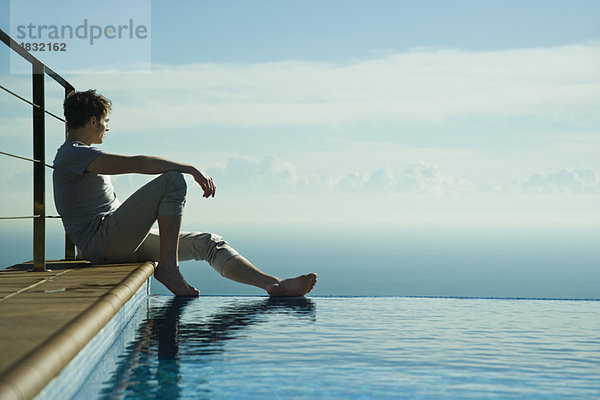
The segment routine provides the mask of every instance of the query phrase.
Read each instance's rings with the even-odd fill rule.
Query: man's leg
[[[133,194],[114,212],[104,219],[83,254],[95,264],[108,263],[131,262],[142,261],[137,258],[136,251],[145,239],[159,215],[181,215],[183,211],[183,206],[185,202],[186,186],[184,178],[181,173],[170,172],[161,175],[139,189]],[[157,262],[158,258],[152,260]]]
[[[172,171],[163,174],[142,187],[131,196],[112,214],[103,222],[84,253],[95,263],[133,262],[146,260],[159,261],[159,267],[155,272],[157,279],[176,295],[181,296],[197,296],[198,292],[187,284],[178,269],[178,241],[182,214],[185,201],[186,187],[185,179],[181,173]],[[158,218],[159,223],[160,241],[156,258],[139,258],[138,249],[147,237],[152,225]]]
[[[264,289],[270,296],[290,296],[294,297],[306,295],[315,285],[317,278],[316,274],[307,274],[295,278],[283,280],[263,272],[253,265],[230,246],[221,236],[212,233],[190,232],[182,232],[179,236],[178,256],[180,261],[191,260],[205,260],[222,276],[240,283],[251,285]],[[138,256],[142,259],[159,260],[162,247],[162,232],[158,236],[155,231],[151,231],[144,242],[140,247]]]
[[[264,289],[270,296],[277,297],[283,296],[292,297],[303,296],[312,290],[316,283],[317,277],[316,273],[311,273],[297,277],[283,280],[267,274],[257,268],[241,255],[237,255],[229,259],[224,265],[221,273],[225,277],[234,281],[255,286]]]
[[[172,215],[168,216],[158,216],[160,247],[160,252],[159,261],[154,274],[155,278],[164,285],[177,296],[199,296],[199,291],[188,284],[180,273],[178,265],[178,256],[179,238],[181,223],[181,216]]]

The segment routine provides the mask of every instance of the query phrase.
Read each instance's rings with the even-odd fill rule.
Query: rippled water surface
[[[319,297],[307,299],[274,300],[258,297],[203,297],[187,300],[153,295],[148,319],[138,328],[137,339],[119,360],[114,372],[103,385],[100,398],[165,399],[188,398],[235,399],[307,398],[314,399],[393,398],[472,399],[491,398],[579,398],[583,399],[600,398],[600,301],[565,301],[374,297],[340,298]]]

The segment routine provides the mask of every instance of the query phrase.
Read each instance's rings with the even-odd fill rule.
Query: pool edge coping
[[[86,345],[118,312],[154,272],[154,263],[146,262],[139,265],[131,272],[117,285],[111,289],[84,311],[74,318],[70,323],[47,339],[43,344],[11,366],[0,378],[0,396],[3,400],[14,399],[18,400],[34,398],[53,378],[57,376]]]

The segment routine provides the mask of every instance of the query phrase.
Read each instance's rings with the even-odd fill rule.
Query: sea
[[[318,282],[312,294],[322,296],[408,296],[585,299],[600,299],[600,229],[596,227],[541,226],[533,227],[384,227],[344,226],[298,227],[290,226],[268,227],[227,227],[211,231],[221,235],[238,251],[263,271],[281,278],[312,272],[319,274]],[[262,295],[262,290],[224,279],[204,261],[181,262],[180,268],[188,281],[206,295]],[[0,226],[0,268],[32,259],[31,221],[4,221]],[[59,221],[48,221],[47,226],[47,259],[63,258],[64,236]],[[155,280],[152,285],[153,295],[170,293]]]

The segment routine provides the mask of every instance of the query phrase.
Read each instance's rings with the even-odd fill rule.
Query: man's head
[[[67,129],[70,130],[84,127],[94,116],[96,122],[108,116],[111,108],[111,101],[99,94],[94,90],[88,90],[83,92],[73,92],[66,98],[63,105],[64,109],[64,113],[67,123]]]

